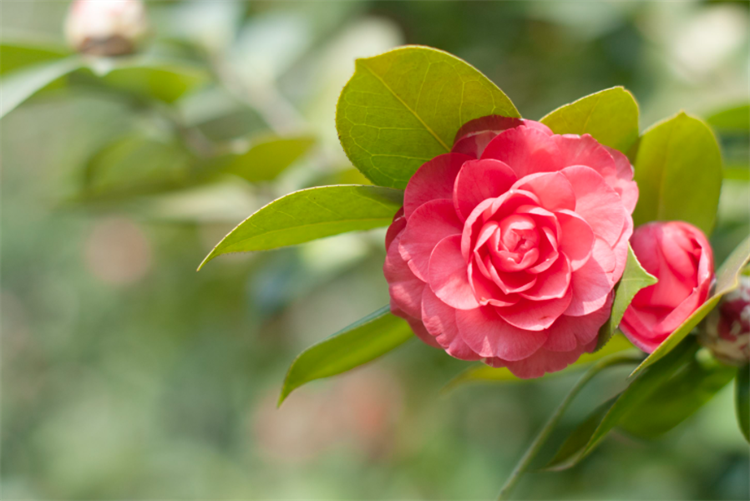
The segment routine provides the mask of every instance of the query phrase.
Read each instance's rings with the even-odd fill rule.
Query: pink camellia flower
[[[719,306],[713,310],[709,314],[699,335],[699,340],[702,345],[710,349],[716,358],[727,364],[741,366],[750,363],[750,276],[739,276],[740,284],[738,288],[723,297]]]
[[[462,360],[483,360],[492,366],[508,368],[519,377],[531,378],[562,369],[596,347],[598,330],[609,317],[615,284],[622,275],[633,225],[631,215],[638,196],[631,165],[622,153],[601,145],[589,135],[556,135],[540,122],[493,116],[469,122],[459,132],[452,152],[438,156],[422,165],[410,180],[405,192],[403,209],[396,216],[386,236],[387,258],[383,269],[389,285],[392,312],[406,319],[420,339]]]
[[[658,283],[640,290],[636,295],[624,315],[620,328],[632,343],[647,353],[651,353],[681,324],[706,301],[714,277],[712,249],[704,234],[697,228],[685,222],[654,222],[638,227],[631,238],[631,246],[643,268],[658,279]]]
[[[100,56],[115,56],[133,53],[138,44],[146,35],[148,31],[148,24],[144,3],[140,0],[77,0],[72,3],[66,21],[65,30],[68,41],[73,48],[82,53]]]

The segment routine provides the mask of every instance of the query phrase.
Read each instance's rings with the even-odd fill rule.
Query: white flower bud
[[[740,286],[734,291],[723,297],[718,307],[709,314],[699,335],[699,340],[701,344],[709,349],[717,359],[727,364],[741,366],[750,363],[750,277],[740,275]]]
[[[68,41],[75,50],[82,53],[100,56],[115,56],[133,53],[148,31],[148,21],[146,16],[145,7],[141,0],[77,0],[72,3],[66,21],[65,30]]]

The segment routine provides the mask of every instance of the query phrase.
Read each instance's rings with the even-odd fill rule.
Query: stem
[[[570,404],[585,385],[602,370],[612,366],[640,362],[640,356],[616,353],[609,357],[597,361],[581,378],[573,387],[568,394],[549,419],[518,463],[502,488],[498,496],[498,501],[508,500],[517,483],[525,473]]]

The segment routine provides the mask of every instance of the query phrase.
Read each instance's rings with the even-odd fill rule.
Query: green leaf
[[[216,256],[227,253],[266,250],[299,244],[321,238],[351,231],[371,229],[390,225],[395,214],[402,205],[403,191],[383,187],[359,185],[338,185],[312,188],[292,193],[274,201],[257,211],[231,231],[211,252],[200,265],[199,269]]]
[[[311,381],[339,374],[362,365],[391,351],[413,337],[411,329],[405,320],[390,314],[390,307],[386,306],[342,330],[325,340],[307,349],[294,360],[287,373],[278,403],[280,405],[293,390]]]
[[[540,120],[557,134],[590,134],[600,143],[626,153],[638,138],[639,130],[639,114],[638,105],[631,93],[622,87],[615,87],[594,93],[569,104],[563,106],[551,112]]]
[[[267,138],[254,142],[245,153],[232,157],[225,170],[239,176],[251,182],[271,181],[303,155],[315,144],[315,138],[308,136],[287,138]]]
[[[708,235],[713,228],[717,211],[722,179],[722,162],[718,144],[710,128],[701,120],[681,112],[674,117],[661,122],[651,127],[642,135],[635,161],[635,179],[639,188],[639,199],[633,215],[636,226],[655,220],[682,220],[695,225]]]
[[[96,65],[91,65],[94,72],[100,75],[104,81],[113,87],[140,96],[148,97],[168,103],[174,102],[185,94],[206,84],[210,79],[209,73],[202,67],[183,61],[168,59],[163,60],[146,57],[135,57],[109,67],[100,67]]]
[[[481,73],[467,63],[447,53],[427,47],[405,46],[374,57],[357,60],[354,74],[342,91],[337,106],[336,125],[343,148],[353,164],[377,185],[403,189],[412,175],[424,162],[449,151],[460,127],[470,120],[494,114],[518,118],[519,113],[506,95]]]
[[[561,470],[574,466],[597,446],[600,441],[626,416],[631,415],[658,390],[661,384],[678,374],[694,357],[698,347],[696,342],[683,344],[660,363],[652,367],[640,377],[632,382],[620,395],[606,412],[602,411],[607,405],[598,408],[577,428],[545,468],[549,470]],[[597,417],[601,418],[596,425],[597,421]]]
[[[713,293],[703,305],[699,308],[687,319],[645,359],[641,365],[635,369],[631,375],[633,377],[652,364],[663,357],[678,345],[718,303],[722,296],[739,287],[739,275],[743,267],[750,259],[750,237],[747,237],[728,257],[716,274],[716,282]]]
[[[735,383],[735,405],[738,424],[743,435],[748,442],[750,442],[750,365],[746,365],[738,371]]]
[[[85,198],[90,200],[103,196],[111,197],[128,195],[137,192],[141,194],[159,191],[163,188],[173,186],[185,182],[190,174],[191,157],[178,143],[155,138],[139,133],[134,133],[119,138],[108,144],[91,156],[86,165],[85,180]]]
[[[15,70],[25,66],[34,65],[42,62],[60,59],[70,55],[70,52],[64,48],[52,45],[45,45],[30,41],[10,40],[3,40],[0,44],[0,75]]]
[[[579,460],[578,458],[596,431],[600,424],[617,400],[619,394],[603,403],[590,413],[588,417],[573,430],[557,452],[544,468],[544,470],[557,470],[566,468],[572,466]]]
[[[615,289],[615,296],[609,321],[602,326],[599,333],[598,349],[604,346],[613,336],[623,317],[626,310],[632,301],[635,295],[643,288],[656,284],[658,280],[642,268],[629,244],[628,245],[628,254],[625,268],[621,279],[618,283]]]
[[[45,87],[82,66],[82,60],[76,56],[69,58],[47,61],[32,65],[4,74],[0,82],[0,94],[2,98],[0,102],[0,119],[33,95]]]
[[[533,381],[528,379],[521,379],[516,376],[506,368],[495,368],[483,364],[470,367],[461,373],[453,379],[441,391],[446,392],[464,384],[486,382],[496,382],[500,383],[511,382],[520,382]],[[584,353],[575,363],[570,365],[566,369],[546,375],[545,378],[555,377],[561,375],[574,371],[603,358],[615,353],[630,349],[634,349],[633,345],[622,335],[617,335],[610,340],[603,348],[593,353]]]
[[[740,105],[731,107],[717,112],[708,117],[707,121],[713,128],[722,133],[742,133],[746,134],[750,129],[750,104],[746,103]]]
[[[646,439],[653,439],[672,429],[693,414],[733,379],[737,371],[736,367],[725,366],[712,359],[703,361],[698,357],[694,357],[671,378],[657,383],[657,388],[650,396],[624,414],[617,426],[629,434]]]

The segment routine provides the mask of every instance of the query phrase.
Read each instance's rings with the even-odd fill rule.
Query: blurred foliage
[[[511,97],[523,116],[537,119],[557,107],[603,88],[624,85],[640,103],[642,131],[658,118],[684,111],[709,119],[719,137],[727,166],[713,239],[718,264],[750,232],[747,127],[723,111],[748,105],[748,5],[729,2],[378,2],[228,1],[157,1],[148,5],[156,34],[143,54],[114,61],[94,60],[41,82],[34,96],[0,120],[2,163],[2,496],[11,499],[488,498],[570,386],[574,375],[510,386],[481,385],[439,396],[439,389],[468,366],[414,340],[371,367],[296,390],[278,411],[275,406],[285,371],[296,353],[387,303],[381,231],[343,235],[278,252],[219,257],[197,275],[194,268],[227,231],[267,201],[300,188],[355,179],[336,137],[334,118],[337,95],[354,70],[354,57],[369,57],[402,43],[426,44],[448,51],[472,63]],[[748,499],[750,463],[747,448],[735,422],[732,388],[728,386],[705,407],[654,444],[615,435],[571,471],[534,474],[516,493],[523,498]],[[3,77],[73,60],[60,39],[67,2],[3,2],[0,68]],[[617,392],[620,373],[587,388],[570,409],[550,445],[549,458],[575,423]]]

